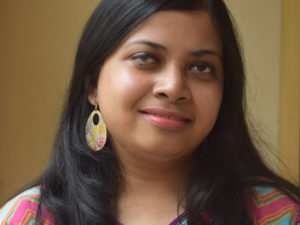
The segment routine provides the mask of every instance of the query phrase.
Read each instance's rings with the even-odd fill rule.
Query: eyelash
[[[215,72],[215,68],[212,64],[207,62],[201,61],[202,62],[197,62],[192,64],[189,68],[190,71],[194,72],[198,72],[207,74],[211,74]],[[197,69],[197,71],[196,71],[192,68],[196,67]],[[200,67],[205,67],[203,68],[198,68]],[[206,71],[207,70],[209,71]]]
[[[142,67],[151,66],[155,65],[159,63],[159,60],[155,57],[152,55],[148,53],[137,53],[133,55],[132,54],[131,58],[130,58],[133,63],[137,63],[137,65],[135,66]],[[149,60],[151,61],[149,62],[145,62],[145,61]]]
[[[160,62],[160,60],[156,57],[151,54],[143,52],[139,52],[132,55],[130,58],[134,65],[140,69],[146,70],[150,70],[156,68],[156,67]],[[192,63],[188,68],[188,71],[197,73],[206,74],[211,74],[215,73],[216,69],[214,65],[208,62],[202,61]],[[150,62],[146,61],[150,60]]]

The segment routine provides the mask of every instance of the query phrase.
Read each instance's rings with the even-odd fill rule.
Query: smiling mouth
[[[139,111],[146,120],[152,124],[161,128],[166,129],[176,130],[184,128],[191,122],[192,122],[191,119],[180,113],[173,112],[157,109],[145,109],[147,110]]]
[[[141,113],[151,115],[158,117],[167,119],[171,120],[180,121],[189,121],[188,119],[177,117],[163,115],[155,113],[151,113],[142,111]]]

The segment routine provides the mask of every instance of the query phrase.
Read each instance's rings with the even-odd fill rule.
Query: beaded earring
[[[101,150],[104,146],[106,142],[107,137],[107,133],[106,126],[104,122],[103,118],[96,104],[95,108],[90,115],[87,121],[86,126],[86,140],[88,145],[92,150],[97,151]]]

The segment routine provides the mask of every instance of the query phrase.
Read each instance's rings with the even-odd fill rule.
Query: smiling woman
[[[242,60],[232,24],[224,2],[219,0],[154,0],[144,1],[102,0],[87,24],[78,47],[73,74],[52,157],[47,170],[29,189],[12,199],[0,210],[0,224],[30,224],[115,225],[121,222],[125,225],[152,225],[162,224],[182,225],[213,224],[224,225],[277,224],[296,224],[298,220],[300,189],[278,176],[265,166],[252,143],[244,117],[244,74]]]
[[[156,13],[139,26],[130,34],[126,38],[105,61],[99,75],[98,87],[90,91],[89,99],[92,105],[99,105],[105,122],[109,128],[109,133],[113,138],[111,143],[114,150],[118,154],[132,155],[132,157],[139,157],[141,163],[156,163],[149,160],[149,156],[160,161],[169,161],[190,155],[209,133],[216,121],[221,103],[223,90],[223,81],[222,48],[221,41],[208,13],[204,10],[183,12],[174,10],[167,10]],[[122,164],[127,165],[126,161]]]

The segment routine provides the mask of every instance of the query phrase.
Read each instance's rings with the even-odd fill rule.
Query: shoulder
[[[284,193],[280,190],[272,187],[266,187],[263,186],[259,187],[255,187],[250,190],[249,206],[251,210],[255,225],[266,225],[264,224],[272,225],[276,224],[277,225],[300,225],[300,206],[294,201]]]
[[[40,203],[39,198],[40,200],[40,187],[33,187],[21,193],[12,199],[3,206],[0,210],[0,225],[13,225],[41,224],[36,218],[36,213]],[[54,219],[49,211],[42,207],[41,212],[41,217],[40,217],[44,224],[50,225],[54,225]]]

